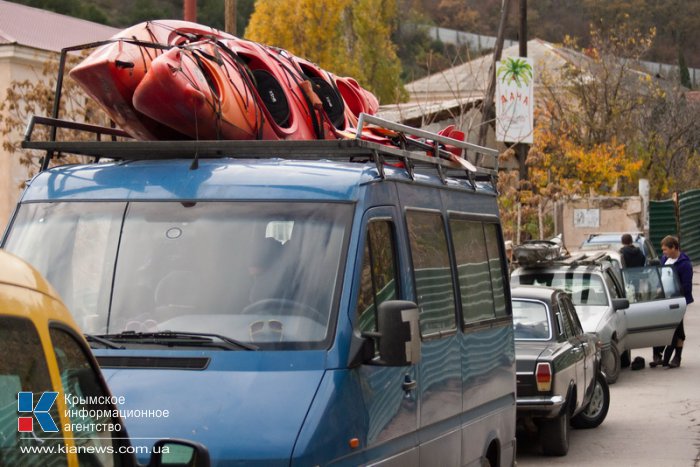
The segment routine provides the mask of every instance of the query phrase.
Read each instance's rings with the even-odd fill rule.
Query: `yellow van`
[[[110,394],[96,362],[67,309],[49,283],[33,268],[15,256],[0,250],[0,466],[137,466],[136,457],[142,448],[131,445],[120,416],[120,406],[124,401]],[[150,448],[150,466],[167,465],[209,466],[209,456],[205,447],[191,441],[162,439]]]

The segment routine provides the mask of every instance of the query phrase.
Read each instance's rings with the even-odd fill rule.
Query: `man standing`
[[[623,267],[627,268],[630,267],[641,267],[645,265],[646,259],[641,249],[634,245],[632,236],[627,233],[621,236],[621,241],[623,245],[620,251],[623,259]]]
[[[687,305],[694,301],[692,294],[692,281],[693,273],[692,264],[688,256],[683,252],[681,252],[678,238],[674,236],[667,236],[662,239],[661,244],[663,255],[661,259],[661,265],[672,265],[679,277],[682,291]],[[685,336],[682,320],[674,332],[671,345],[664,347],[654,347],[653,361],[649,365],[653,367],[661,364],[670,368],[676,368],[680,366],[683,347]],[[672,361],[671,358],[675,350],[675,355]],[[661,360],[661,353],[663,350],[663,360]]]

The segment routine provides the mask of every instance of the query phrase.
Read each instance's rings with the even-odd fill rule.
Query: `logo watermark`
[[[31,392],[18,392],[18,413],[30,413],[33,415],[27,416],[18,416],[18,431],[24,433],[33,432],[33,422],[35,418],[43,432],[59,432],[58,427],[49,413],[58,396],[58,392],[48,391],[43,392],[35,406],[33,402],[34,394]]]

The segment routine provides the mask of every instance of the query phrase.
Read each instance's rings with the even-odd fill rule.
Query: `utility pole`
[[[522,57],[527,57],[527,0],[519,0],[520,11],[519,18],[519,55]],[[519,179],[522,181],[528,179],[528,169],[526,164],[526,160],[530,147],[527,143],[517,143],[515,150],[519,164]]]
[[[237,1],[235,0],[225,0],[225,31],[237,37],[237,17],[236,19]]]
[[[503,0],[501,14],[493,56],[493,60],[489,70],[489,81],[486,93],[482,102],[482,121],[479,129],[478,144],[485,147],[489,128],[495,120],[494,98],[496,83],[496,62],[500,60],[503,48],[505,31],[510,5],[510,0]],[[479,162],[481,155],[477,155],[477,162]]]
[[[197,18],[197,5],[196,0],[184,0],[183,9],[183,17],[185,21],[196,22]]]

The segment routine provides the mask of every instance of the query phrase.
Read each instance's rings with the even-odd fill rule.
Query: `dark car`
[[[563,456],[568,452],[570,425],[579,428],[595,428],[603,422],[607,414],[610,401],[609,388],[600,365],[600,353],[596,336],[583,331],[570,296],[562,290],[548,287],[522,286],[511,289],[517,373],[517,416],[519,426],[530,429],[537,428],[543,454]]]

